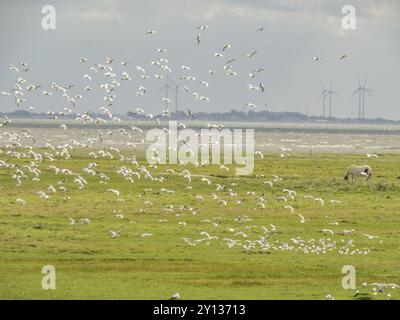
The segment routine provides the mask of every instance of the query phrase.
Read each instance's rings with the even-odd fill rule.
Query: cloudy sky
[[[257,105],[258,110],[307,112],[311,115],[320,115],[322,107],[319,98],[322,89],[321,80],[328,89],[331,79],[334,89],[340,97],[333,100],[333,115],[340,117],[355,117],[357,113],[357,98],[352,96],[352,91],[357,88],[357,74],[363,80],[367,76],[367,87],[373,90],[374,98],[366,97],[366,116],[400,119],[400,0],[246,0],[181,0],[125,1],[121,0],[65,1],[44,1],[2,0],[0,6],[0,66],[1,70],[0,91],[10,91],[19,76],[27,80],[26,84],[42,84],[42,89],[52,91],[51,82],[61,85],[74,84],[71,95],[83,94],[75,111],[97,111],[105,104],[100,84],[111,81],[101,73],[90,73],[89,66],[105,63],[106,56],[114,58],[113,69],[121,86],[116,89],[113,110],[119,112],[134,111],[138,106],[151,113],[159,113],[164,108],[160,98],[166,94],[161,89],[165,84],[165,79],[155,79],[153,74],[168,75],[178,84],[180,76],[190,75],[197,79],[188,83],[189,90],[210,98],[210,102],[195,100],[192,95],[179,90],[179,108],[197,111],[228,111],[232,109],[242,110],[244,104],[251,102]],[[58,111],[69,105],[58,93],[50,97],[42,96],[39,90],[33,93],[26,92],[22,108],[34,107],[38,111]],[[43,5],[53,5],[56,10],[56,30],[44,30],[41,25],[43,16],[41,12]],[[352,4],[356,10],[356,30],[342,28],[342,6]],[[12,96],[0,96],[1,110],[11,111],[16,109]],[[30,65],[31,71],[17,73],[9,69],[10,63],[15,65],[23,61]],[[150,64],[161,57],[168,60],[171,73]],[[230,66],[237,76],[228,75],[223,65],[231,58],[237,58]],[[248,84],[257,84],[264,82],[265,93],[248,89]],[[151,78],[142,80],[136,66],[143,67]],[[257,68],[265,69],[255,78],[249,78],[248,73]],[[136,96],[139,85],[148,88],[145,96]],[[224,51],[222,57],[214,57],[215,52],[221,52],[225,43],[232,47]],[[131,76],[132,81],[120,81],[123,70]],[[93,80],[82,78],[85,73],[92,74]],[[197,30],[199,25],[208,25],[208,30]],[[258,51],[252,58],[247,58],[246,53]],[[167,48],[166,54],[157,52],[157,48]],[[87,63],[80,63],[79,57],[88,57]],[[155,35],[146,35],[147,30],[157,30]],[[201,32],[201,43],[197,46],[196,37]],[[119,61],[132,62],[123,68]],[[210,83],[208,88],[200,84],[201,80]],[[312,56],[322,57],[320,62],[313,61]],[[94,88],[89,92],[82,91],[85,86]],[[349,58],[338,60],[343,54],[348,54]],[[183,70],[181,65],[189,66],[191,71]],[[215,71],[214,77],[207,74],[210,69]],[[264,26],[264,31],[255,31]]]

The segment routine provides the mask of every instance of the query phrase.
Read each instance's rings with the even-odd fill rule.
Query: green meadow
[[[400,299],[400,289],[387,289],[374,295],[371,283],[400,283],[400,154],[385,154],[373,160],[362,155],[340,154],[293,154],[287,159],[280,158],[279,154],[266,154],[263,159],[256,159],[254,171],[250,176],[236,176],[234,166],[227,166],[229,171],[217,165],[198,167],[194,166],[164,165],[149,167],[141,154],[136,154],[140,166],[144,165],[154,179],[133,175],[133,183],[117,172],[123,165],[135,172],[140,168],[126,160],[120,160],[115,151],[113,159],[101,157],[94,159],[87,156],[90,150],[76,148],[69,159],[36,161],[40,173],[37,180],[27,167],[34,159],[26,157],[14,158],[4,152],[0,154],[0,232],[0,299],[168,299],[177,291],[183,299],[325,299],[328,294],[337,299],[386,299],[389,292],[392,299]],[[267,236],[263,228],[277,228],[264,240],[284,249],[286,243],[293,246],[293,238],[316,243],[320,240],[335,243],[337,248],[323,252],[303,251],[297,244],[290,250],[260,248],[246,245]],[[351,164],[368,164],[375,170],[372,179],[367,183],[361,178],[354,184],[343,181],[344,172]],[[56,269],[56,290],[43,290],[42,285],[42,268],[50,264]],[[356,289],[342,289],[342,268],[350,264],[356,269]],[[283,189],[295,190],[297,196],[284,202],[276,199],[289,196]],[[74,180],[80,174],[88,183],[81,190]],[[26,175],[20,186],[16,184],[16,168]],[[72,174],[55,173],[51,166],[70,169]],[[94,176],[82,170],[95,161]],[[226,238],[236,240],[241,245],[227,246]],[[350,241],[350,250],[345,253],[338,251]],[[191,173],[191,182],[181,174],[184,169]],[[120,236],[112,238],[109,230],[120,231]],[[38,191],[44,191],[49,198],[40,198]],[[121,151],[127,158],[136,152]],[[203,230],[213,239],[198,241],[205,238]],[[120,194],[111,193],[107,189],[117,189]],[[91,223],[79,223],[86,217]],[[103,172],[110,180],[101,179]],[[42,153],[55,151],[38,149]],[[299,213],[306,219],[302,224]],[[48,190],[51,184],[57,191]],[[284,206],[294,207],[293,212]],[[315,198],[323,198],[323,204]],[[258,206],[261,201],[266,208]]]

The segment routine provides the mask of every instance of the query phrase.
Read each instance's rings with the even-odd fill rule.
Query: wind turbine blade
[[[372,90],[370,89],[365,89],[365,92],[367,92],[369,96],[370,95],[372,97],[374,97],[372,93]]]
[[[364,79],[364,83],[363,87],[365,88],[367,81],[367,77],[366,75]]]
[[[357,79],[359,86],[360,88],[361,86],[361,82],[359,77],[357,74]]]

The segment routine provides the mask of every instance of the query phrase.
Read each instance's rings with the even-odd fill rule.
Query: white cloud
[[[88,21],[100,21],[109,20],[107,21],[114,20],[119,20],[121,17],[119,13],[115,10],[105,10],[93,9],[89,9],[84,11],[79,14],[81,20]]]
[[[101,22],[118,20],[122,19],[121,11],[119,7],[119,1],[103,0],[105,1],[98,1],[94,3],[87,3],[81,7],[79,6],[69,6],[69,10],[62,10],[63,13],[73,19],[77,17],[82,21],[86,22],[101,23]]]

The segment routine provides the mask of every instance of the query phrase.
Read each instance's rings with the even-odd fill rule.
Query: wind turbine
[[[326,97],[328,92],[325,88],[323,83],[321,80],[321,85],[323,89],[322,93],[321,94],[319,99],[322,99],[322,104],[323,108],[322,115],[325,119],[326,115]]]
[[[165,98],[168,99],[169,97],[169,90],[174,90],[174,88],[169,84],[170,80],[168,76],[167,77],[166,85],[164,86],[160,89],[158,90],[160,91],[165,89]],[[165,100],[165,110],[168,110],[168,102],[169,101]]]
[[[175,87],[175,113],[177,113],[178,109],[178,95],[179,97],[178,93],[179,93],[178,89],[183,86],[187,83],[188,83],[189,80],[187,80],[184,82],[180,84],[176,84],[174,81],[170,80],[173,84]]]
[[[178,90],[181,86],[185,85],[188,81],[185,82],[180,84],[177,84],[168,77],[170,76],[167,76],[167,81],[166,85],[159,90],[160,91],[165,89],[166,90],[165,97],[168,98],[169,94],[169,90],[174,90],[175,92],[175,113],[177,113],[178,109]],[[168,104],[166,101],[166,109],[168,109]],[[173,85],[173,86],[170,85],[170,81]]]
[[[330,82],[330,91],[329,89],[326,93],[327,96],[329,96],[329,117],[332,117],[332,96],[340,97],[336,92],[332,90],[332,79]]]
[[[371,89],[367,89],[366,86],[367,81],[367,77],[365,77],[364,82],[364,84],[362,85],[359,77],[357,75],[357,79],[359,87],[355,90],[353,92],[352,96],[354,96],[357,92],[358,94],[358,118],[361,119],[365,119],[365,93],[367,93],[372,97],[373,97]]]

